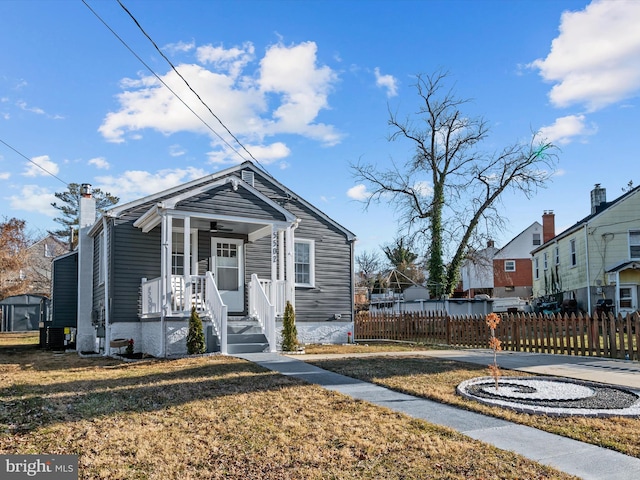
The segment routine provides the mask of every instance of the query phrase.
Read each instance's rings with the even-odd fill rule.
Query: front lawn
[[[208,356],[171,360],[147,360],[131,363],[101,358],[80,358],[74,353],[59,353],[30,348],[25,350],[0,346],[0,454],[79,454],[80,479],[379,479],[424,478],[461,479],[574,478],[506,451],[502,451],[445,428],[439,427],[265,370],[252,363],[225,356]]]

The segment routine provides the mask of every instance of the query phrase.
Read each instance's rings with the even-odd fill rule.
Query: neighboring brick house
[[[554,236],[555,223],[553,211],[543,213],[543,225],[536,221],[496,252],[493,258],[493,276],[494,284],[493,297],[519,297],[525,299],[531,299],[533,287],[532,272],[531,251],[550,239]]]
[[[597,183],[591,193],[591,213],[568,229],[546,241],[532,252],[533,260],[533,297],[542,300],[551,298],[558,301],[575,300],[579,309],[594,313],[598,299],[609,299],[614,302],[616,312],[623,313],[637,311],[639,306],[640,270],[640,187],[634,188],[610,202],[606,202],[606,190]]]

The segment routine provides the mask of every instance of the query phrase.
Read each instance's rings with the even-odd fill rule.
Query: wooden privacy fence
[[[502,314],[495,335],[502,343],[502,350],[604,357],[640,360],[640,315],[636,313],[625,315],[582,315]],[[356,316],[354,328],[354,340],[388,340],[418,342],[429,344],[442,344],[472,348],[487,348],[490,333],[484,316],[450,316],[443,312],[402,313],[401,314],[362,312]]]

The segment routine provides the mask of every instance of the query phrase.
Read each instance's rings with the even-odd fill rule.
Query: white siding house
[[[606,190],[597,184],[591,192],[591,214],[579,221],[532,252],[533,270],[533,296],[539,299],[576,300],[581,310],[593,313],[598,299],[612,299],[617,312],[623,313],[637,311],[640,281],[640,187],[636,187],[610,202],[606,202]]]

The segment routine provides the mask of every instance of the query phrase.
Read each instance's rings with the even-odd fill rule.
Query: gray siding
[[[52,306],[52,322],[50,326],[55,328],[72,327],[76,327],[77,323],[78,291],[78,256],[76,252],[72,254],[56,259],[52,263],[52,276],[53,288],[52,295],[53,299]]]
[[[110,319],[111,323],[138,321],[138,306],[141,278],[153,279],[160,276],[161,256],[161,230],[159,226],[148,233],[144,233],[133,226],[131,222],[116,224],[112,231],[112,269],[110,277]]]
[[[296,288],[296,321],[307,322],[333,321],[335,314],[341,314],[341,321],[351,321],[353,317],[352,262],[352,244],[344,232],[309,208],[297,198],[279,189],[267,179],[256,173],[254,187],[262,193],[271,198],[279,198],[282,206],[302,221],[295,231],[295,238],[315,240],[315,288]]]
[[[265,202],[248,192],[246,189],[240,188],[236,191],[233,190],[231,184],[226,184],[178,203],[177,208],[180,209],[211,214],[227,215],[269,220],[273,219],[280,220],[284,220],[284,215]]]

